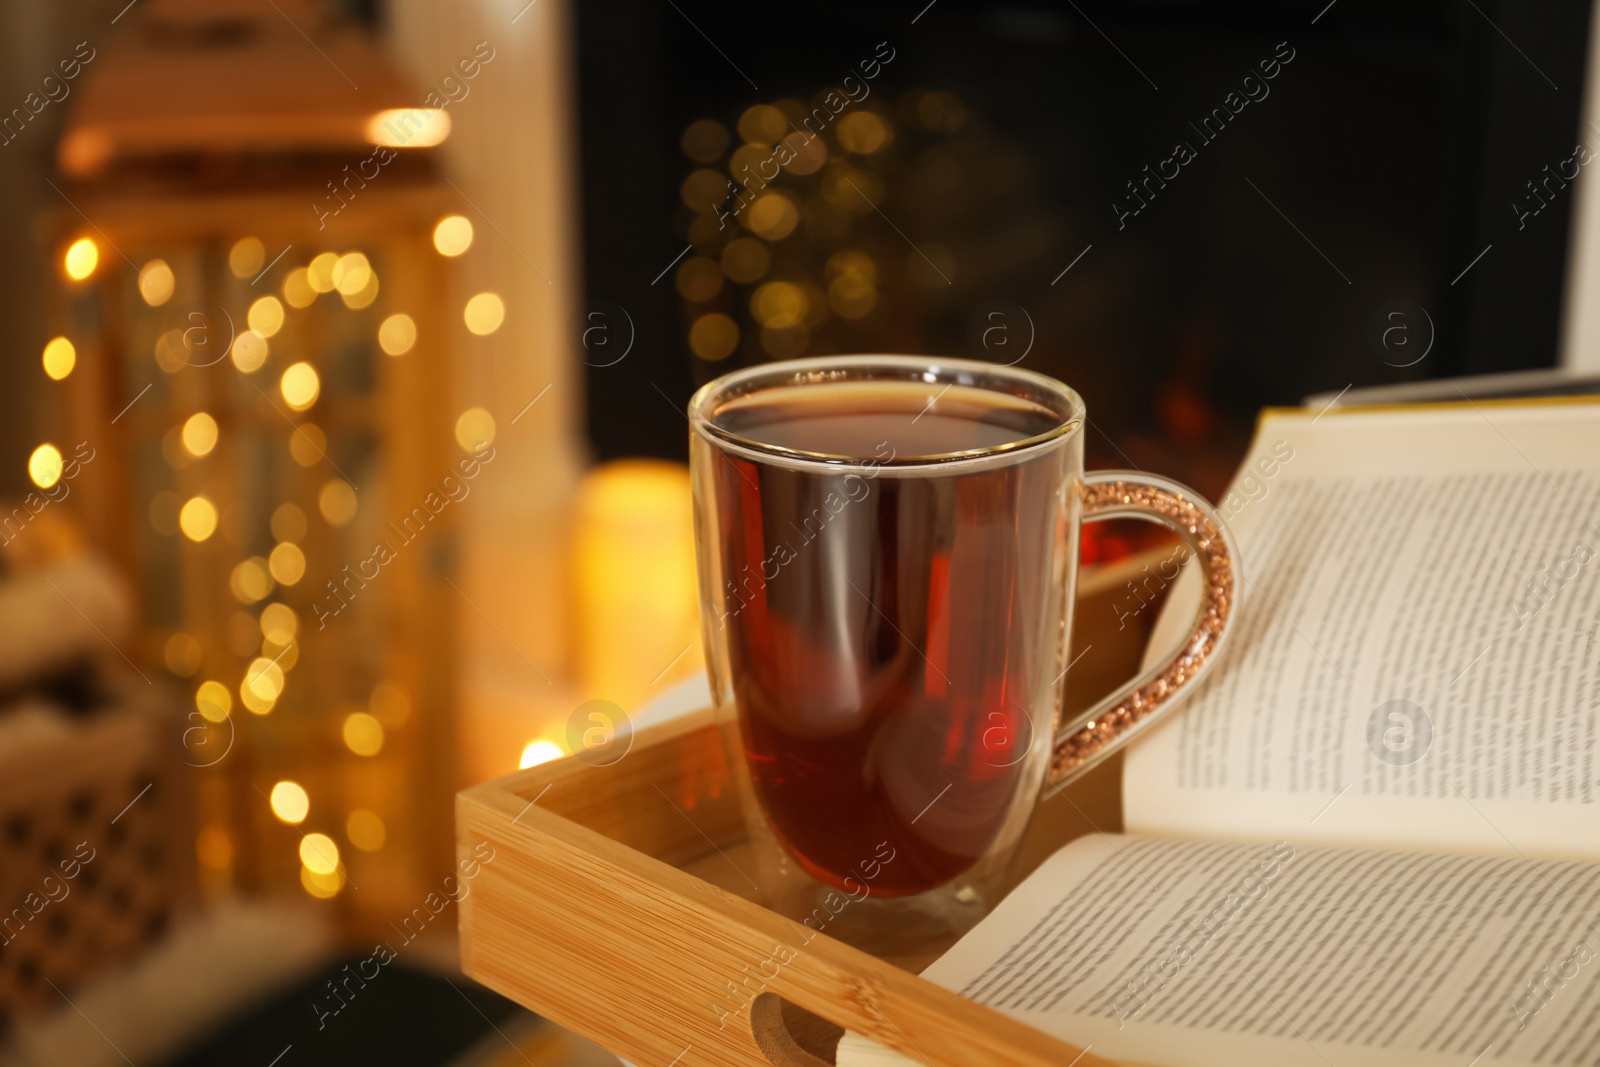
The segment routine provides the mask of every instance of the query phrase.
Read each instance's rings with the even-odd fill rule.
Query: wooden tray
[[[767,909],[745,872],[755,869],[734,784],[709,710],[637,736],[629,754],[611,767],[593,767],[572,756],[460,792],[456,808],[458,854],[472,873],[459,907],[462,966],[475,980],[642,1067],[818,1067],[831,1063],[842,1027],[860,1033],[932,1067],[1092,1067],[1109,1063],[915,976],[931,958],[883,961]],[[1069,704],[1082,707],[1136,671],[1154,609],[1127,624],[1123,585],[1144,566],[1138,558],[1081,582],[1073,648],[1087,650]],[[1115,757],[1038,807],[1012,875],[1018,881],[1058,848],[1083,833],[1121,831],[1120,757]]]

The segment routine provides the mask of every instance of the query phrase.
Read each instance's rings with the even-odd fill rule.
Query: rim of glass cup
[[[756,365],[726,374],[700,387],[689,400],[688,415],[693,431],[720,449],[759,461],[800,468],[861,469],[908,471],[1014,462],[1072,437],[1085,423],[1085,404],[1075,390],[1054,378],[1032,371],[968,359],[880,354],[811,357]],[[1001,445],[952,452],[886,459],[796,450],[745,436],[717,424],[714,417],[728,402],[771,388],[849,381],[868,380],[943,382],[1024,397],[1049,407],[1057,416],[1056,424],[1043,433]]]

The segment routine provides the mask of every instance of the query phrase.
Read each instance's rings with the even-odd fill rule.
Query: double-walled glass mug
[[[884,953],[962,931],[983,914],[1045,785],[1081,773],[1149,725],[1202,675],[1229,631],[1236,552],[1218,515],[1192,491],[1164,479],[1128,471],[1084,473],[1085,404],[1070,387],[1034,372],[970,361],[898,356],[838,356],[768,364],[733,373],[701,387],[690,402],[692,466],[703,626],[717,717],[745,799],[761,891],[779,910]],[[1069,722],[1059,722],[1076,577],[1080,522],[1122,516],[1147,518],[1177,530],[1202,568],[1203,599],[1189,636],[1169,660]]]

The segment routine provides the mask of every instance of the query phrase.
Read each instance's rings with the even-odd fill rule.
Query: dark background
[[[611,0],[577,5],[586,297],[626,308],[637,334],[630,359],[588,371],[588,433],[597,457],[685,454],[684,400],[698,383],[764,356],[751,342],[716,364],[694,358],[684,340],[691,317],[666,268],[684,248],[691,218],[677,190],[694,165],[678,147],[685,126],[707,116],[732,128],[745,107],[786,97],[810,102],[886,41],[897,51],[861,106],[894,114],[898,98],[926,89],[955,92],[970,118],[942,147],[935,173],[908,130],[881,162],[883,216],[862,220],[857,235],[896,256],[936,243],[949,251],[952,283],[937,290],[906,288],[848,331],[814,335],[805,354],[866,349],[976,356],[972,324],[998,301],[1031,317],[1036,341],[1021,365],[1063,378],[1084,393],[1092,416],[1091,463],[1162,470],[1216,493],[1243,452],[1257,410],[1327,389],[1553,365],[1557,354],[1571,188],[1520,230],[1511,205],[1544,167],[1568,159],[1578,138],[1590,5],[1582,2],[1384,2],[987,4],[969,1],[735,4],[724,0]],[[1366,336],[1380,309],[1399,299],[1424,308],[1436,334],[1425,360],[1399,369]],[[1189,129],[1285,40],[1296,56],[1213,142],[1203,146]],[[1180,138],[1199,153],[1120,233],[1110,203],[1142,169],[1169,156]],[[1414,353],[1422,349],[1428,324],[1414,322]],[[1488,244],[1493,248],[1452,284]]]

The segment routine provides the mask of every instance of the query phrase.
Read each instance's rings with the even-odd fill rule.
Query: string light
[[[455,425],[455,436],[460,447],[469,452],[478,452],[494,440],[496,428],[492,415],[483,407],[474,407],[463,412],[458,418]]]
[[[229,717],[232,706],[232,697],[227,687],[220,682],[213,680],[209,680],[202,683],[197,689],[195,697],[196,706],[200,715],[209,721],[220,722]]]
[[[476,295],[469,299],[464,309],[463,317],[469,331],[480,336],[494,333],[502,325],[505,315],[504,301],[494,292],[484,292]]]
[[[164,260],[156,259],[146,264],[139,272],[138,286],[141,297],[151,307],[164,305],[172,297],[175,287],[175,279],[173,271]]]
[[[203,494],[191,498],[183,504],[178,516],[178,525],[185,536],[196,542],[204,542],[215,532],[218,522],[218,512],[211,500]]]
[[[469,219],[460,215],[451,215],[443,218],[436,224],[433,233],[433,243],[436,250],[442,255],[449,257],[459,256],[469,249],[474,237],[473,227]]]
[[[231,248],[229,254],[229,269],[236,278],[246,279],[255,277],[261,269],[265,259],[265,249],[263,243],[256,237],[250,236],[238,240]]]
[[[389,316],[381,324],[378,333],[379,346],[388,356],[399,356],[405,354],[413,347],[417,335],[415,323],[409,315],[401,313]]]
[[[284,371],[280,379],[280,392],[285,402],[293,411],[304,411],[316,402],[320,393],[320,380],[315,369],[308,363],[302,361],[293,364]]]
[[[43,351],[42,362],[46,374],[53,380],[63,380],[73,371],[76,361],[76,350],[72,343],[65,336],[58,336],[47,343]]]
[[[297,782],[290,780],[281,780],[273,786],[269,796],[269,802],[275,816],[284,822],[293,825],[303,822],[309,813],[309,797],[305,789]]]
[[[338,870],[339,854],[337,845],[330,837],[321,833],[312,833],[303,836],[299,849],[299,855],[302,863],[307,869],[319,874],[330,874]]]
[[[273,337],[282,327],[285,317],[284,307],[277,297],[269,295],[258,299],[251,304],[247,313],[247,321],[250,329],[265,338]]]
[[[367,712],[356,712],[347,716],[343,725],[342,733],[345,744],[355,754],[366,757],[377,755],[382,748],[385,740],[384,728],[376,718]]]
[[[181,440],[184,448],[191,455],[198,458],[207,455],[214,449],[219,437],[219,430],[214,418],[206,412],[197,412],[184,422],[181,432]]]
[[[74,281],[81,281],[91,276],[97,266],[99,259],[98,249],[94,241],[86,236],[72,243],[64,255],[63,263],[66,274]]]
[[[31,454],[28,463],[29,479],[40,488],[49,489],[61,479],[63,468],[63,461],[60,451],[52,444],[47,443],[39,445]]]

